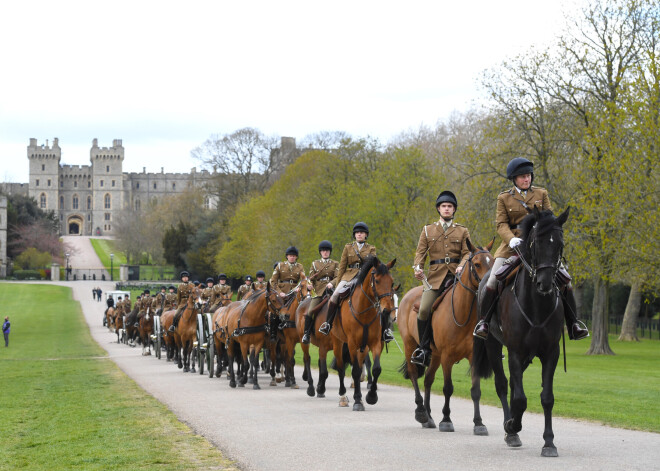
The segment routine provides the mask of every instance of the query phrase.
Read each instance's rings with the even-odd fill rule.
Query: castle
[[[97,139],[93,139],[90,155],[91,165],[62,165],[58,138],[54,139],[51,146],[37,143],[37,139],[31,137],[27,151],[29,162],[29,184],[6,183],[2,188],[7,194],[17,193],[32,196],[43,211],[52,210],[58,215],[61,235],[116,236],[114,221],[122,210],[139,210],[152,200],[176,193],[181,193],[190,188],[205,189],[215,174],[204,170],[199,172],[194,167],[190,173],[165,173],[162,167],[160,173],[146,173],[145,167],[142,173],[123,173],[124,149],[121,138],[113,140],[111,147],[99,147]],[[281,148],[274,151],[279,162],[290,162],[301,153],[296,149],[295,138],[281,137]],[[216,206],[216,198],[209,194],[205,198],[205,206],[210,209]]]

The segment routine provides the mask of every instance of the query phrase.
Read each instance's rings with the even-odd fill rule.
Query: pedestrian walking
[[[99,286],[99,288],[97,288],[97,301],[100,302],[101,302],[101,299],[102,291]]]
[[[93,294],[93,299],[96,300],[96,292],[97,294],[96,288],[93,288],[92,292]]]
[[[7,315],[4,320],[4,322],[2,328],[3,333],[5,342],[5,347],[8,347],[8,341],[10,330],[10,325],[9,318]]]

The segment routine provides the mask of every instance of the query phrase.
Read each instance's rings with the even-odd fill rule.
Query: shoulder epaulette
[[[452,223],[456,226],[465,228],[466,226],[463,225],[458,223]]]

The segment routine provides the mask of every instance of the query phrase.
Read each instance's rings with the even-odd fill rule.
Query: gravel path
[[[327,397],[323,399],[308,397],[302,384],[300,367],[295,368],[301,389],[293,391],[280,385],[270,388],[264,375],[260,376],[261,390],[254,391],[251,387],[231,389],[225,379],[180,372],[172,363],[152,357],[141,357],[141,349],[115,344],[116,337],[101,325],[103,307],[91,299],[92,282],[59,283],[73,287],[74,298],[80,302],[93,337],[119,366],[147,392],[168,406],[183,422],[208,439],[245,470],[274,470],[293,469],[334,470],[355,467],[361,470],[406,469],[422,468],[462,470],[489,469],[562,470],[658,470],[660,435],[613,428],[571,419],[555,418],[553,423],[559,458],[541,458],[543,415],[525,413],[521,435],[522,448],[508,448],[503,441],[502,414],[499,408],[482,406],[482,415],[491,435],[481,438],[472,434],[472,402],[452,398],[452,415],[456,432],[448,433],[422,429],[413,416],[414,402],[412,390],[379,384],[379,403],[360,413],[337,406],[337,375],[330,374]],[[434,395],[433,400],[436,422],[441,418],[442,398]],[[112,289],[111,283],[100,283],[102,290]],[[483,387],[494,387],[491,379]]]

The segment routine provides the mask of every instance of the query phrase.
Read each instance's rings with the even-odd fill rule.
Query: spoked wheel
[[[208,373],[210,378],[214,378],[215,360],[215,345],[212,336],[209,341],[206,353]]]
[[[161,360],[161,331],[160,316],[154,316],[154,330],[155,336],[154,347],[156,351],[155,354],[157,359]]]
[[[205,352],[204,344],[206,341],[204,333],[204,329],[203,314],[197,314],[197,360],[199,372],[200,376],[204,374]]]

